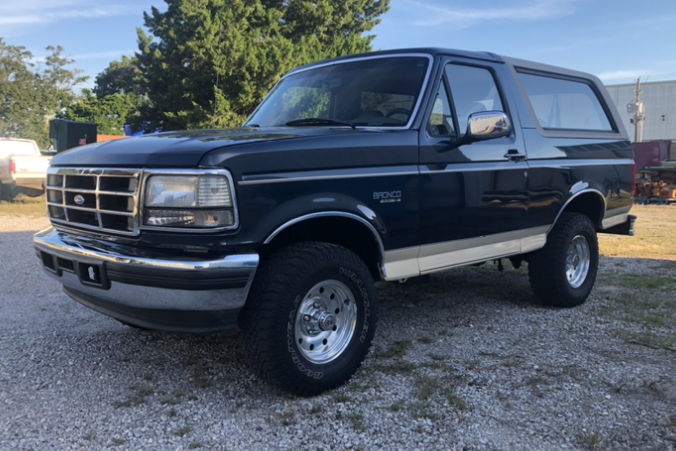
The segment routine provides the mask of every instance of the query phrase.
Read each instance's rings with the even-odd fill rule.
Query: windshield
[[[417,104],[430,60],[424,56],[394,56],[339,63],[306,70],[282,79],[268,97],[248,120],[246,125],[266,127],[283,126],[334,126],[339,125],[389,127],[401,127],[407,125]]]

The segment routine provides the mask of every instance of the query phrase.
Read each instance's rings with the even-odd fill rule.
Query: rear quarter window
[[[596,93],[589,84],[585,82],[527,73],[519,73],[520,80],[525,90],[537,120],[542,128],[552,130],[615,131]]]

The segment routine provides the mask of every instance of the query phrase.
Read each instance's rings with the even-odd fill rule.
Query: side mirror
[[[467,130],[465,138],[471,141],[476,141],[485,140],[509,136],[512,130],[510,122],[506,114],[498,111],[476,112],[469,116]]]

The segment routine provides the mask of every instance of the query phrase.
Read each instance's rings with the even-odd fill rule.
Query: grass
[[[599,240],[601,255],[609,257],[644,258],[676,261],[676,233],[674,233],[674,225],[676,221],[676,206],[634,206],[629,214],[637,216],[635,227],[635,237],[599,234]]]
[[[354,382],[349,385],[349,389],[352,391],[363,393],[367,391],[370,388],[368,384],[362,384]]]
[[[176,405],[180,403],[182,398],[185,396],[185,393],[179,391],[177,392],[176,392],[170,397],[161,401],[161,404],[170,405]]]
[[[117,401],[112,404],[115,408],[119,408],[126,407],[124,408],[136,407],[144,403],[145,403],[147,397],[153,394],[154,391],[152,387],[146,387],[142,388],[136,387],[131,387],[134,391],[131,396],[127,399],[123,401]]]
[[[623,288],[619,291],[614,291],[607,295],[609,299],[599,312],[601,316],[649,328],[667,328],[673,330],[673,326],[676,322],[676,280],[668,277],[656,277],[630,273],[626,273],[619,276],[615,276],[604,282],[604,285],[612,284]]]
[[[668,277],[653,277],[636,274],[626,274],[619,280],[619,284],[627,288],[643,290],[641,289],[650,290],[663,290],[672,291],[676,290],[676,279]]]
[[[599,290],[604,292],[603,286],[613,286],[620,289],[607,292],[608,301],[598,313],[602,316],[622,321],[642,328],[642,332],[622,332],[627,336],[628,340],[649,346],[671,347],[676,339],[673,328],[676,323],[676,279],[665,276],[628,273],[623,272],[604,277],[604,283]],[[676,261],[676,235],[674,227],[676,223],[676,206],[635,206],[631,211],[637,218],[634,237],[599,234],[600,252],[605,256]],[[655,333],[654,329],[662,329],[667,335]],[[665,261],[664,265],[674,265]]]
[[[437,415],[430,406],[430,403],[423,401],[417,401],[419,402],[414,402],[409,405],[409,412],[412,418],[417,419],[425,418],[433,421],[437,420]]]
[[[657,333],[649,329],[650,330],[639,332],[627,332],[626,337],[629,343],[640,345],[655,349],[664,349],[676,352],[676,335],[665,335]]]
[[[400,360],[401,361],[396,361],[390,364],[377,364],[372,367],[376,370],[388,374],[412,374],[417,368],[417,366],[411,362]]]
[[[600,445],[601,441],[601,436],[597,433],[585,433],[580,435],[578,440],[580,445],[587,451],[601,451],[602,449]]]
[[[441,370],[445,369],[449,366],[443,362],[439,361],[433,361],[431,362],[423,362],[418,365],[422,368],[427,368],[437,370]]]
[[[204,364],[198,364],[200,365],[195,364],[195,367],[192,373],[192,379],[194,383],[197,388],[202,389],[209,388],[212,384],[207,371],[208,367]]]
[[[355,412],[351,414],[350,413],[349,419],[354,429],[361,431],[365,431],[367,429],[366,426],[364,419],[364,415],[360,412]]]
[[[179,437],[183,437],[189,433],[193,430],[193,426],[186,425],[174,431],[174,435],[178,436]]]
[[[655,349],[661,349],[676,352],[676,330],[674,326],[676,322],[676,279],[662,275],[650,275],[624,272],[607,275],[602,278],[602,283],[597,290],[605,299],[601,302],[598,312],[598,316],[623,323],[616,331],[617,335],[628,343]],[[673,265],[671,262],[664,265]]]
[[[352,401],[352,399],[350,396],[343,394],[336,394],[334,397],[335,402],[340,403],[346,403]]]
[[[19,195],[13,202],[0,202],[0,216],[38,217],[47,217],[45,196],[33,198],[23,195]]]
[[[391,404],[387,409],[393,412],[398,412],[404,409],[405,407],[405,401],[403,400],[398,400]]]
[[[445,394],[450,403],[455,406],[456,409],[462,411],[467,409],[467,405],[466,401],[457,394],[454,390],[449,388],[447,389]]]
[[[410,340],[401,340],[393,342],[386,350],[380,351],[375,353],[375,357],[384,359],[393,358],[400,358],[404,357],[413,344]]]
[[[426,401],[430,399],[437,391],[439,387],[439,382],[437,378],[428,376],[418,376],[415,381],[415,388],[414,393],[415,397],[422,401]]]

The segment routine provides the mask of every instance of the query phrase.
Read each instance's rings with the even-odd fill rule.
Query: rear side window
[[[613,128],[603,107],[595,92],[589,84],[576,81],[526,73],[520,73],[519,76],[540,126],[545,129],[577,130],[594,131],[613,131]]]

